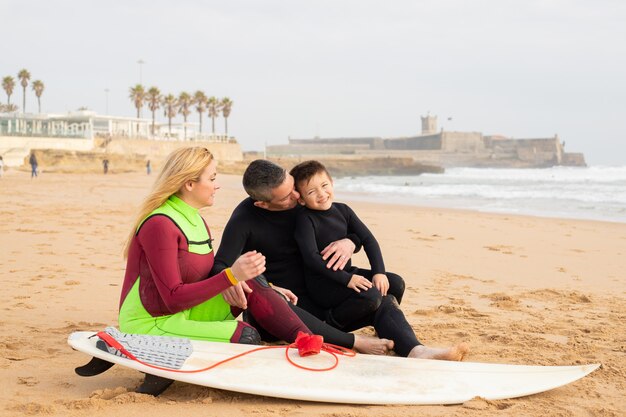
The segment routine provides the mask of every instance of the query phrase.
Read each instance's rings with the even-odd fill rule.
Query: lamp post
[[[104,89],[105,93],[105,114],[108,115],[108,111],[109,93],[110,90],[107,88]]]
[[[139,84],[142,84],[142,65],[146,63],[146,62],[141,59],[140,58],[137,62],[139,65]]]

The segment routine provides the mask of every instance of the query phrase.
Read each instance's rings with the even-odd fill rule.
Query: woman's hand
[[[330,259],[326,266],[330,269],[331,268],[335,271],[339,269],[343,269],[351,257],[355,249],[355,244],[349,239],[345,238],[331,243],[320,252],[323,260]]]
[[[254,291],[248,286],[246,282],[239,282],[238,284],[230,287],[223,291],[222,295],[225,301],[230,305],[234,307],[238,307],[242,309],[247,309],[247,300],[246,293],[250,293]]]
[[[266,260],[264,255],[256,251],[249,251],[240,256],[233,264],[231,268],[232,273],[238,281],[246,281],[254,278],[263,273],[265,269]]]
[[[380,273],[373,275],[372,282],[374,286],[374,287],[378,289],[383,296],[386,296],[389,288],[389,283],[388,279],[386,275],[381,273]]]
[[[356,274],[354,274],[348,283],[347,287],[352,289],[360,294],[361,290],[366,291],[374,285],[368,280],[364,277]]]
[[[272,284],[272,289],[273,289],[284,297],[287,298],[285,299],[295,305],[297,304],[298,298],[291,290],[273,285]]]

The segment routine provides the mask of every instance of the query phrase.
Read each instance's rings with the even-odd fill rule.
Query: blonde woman
[[[221,292],[245,280],[252,290],[247,296],[247,309],[255,317],[258,327],[278,339],[293,343],[299,331],[310,334],[309,328],[300,320],[280,295],[269,287],[261,275],[265,270],[265,256],[255,251],[244,253],[230,267],[213,274],[214,254],[209,228],[197,210],[213,205],[215,194],[220,188],[216,180],[216,162],[208,149],[199,147],[177,149],[167,159],[148,197],[144,200],[125,247],[127,262],[126,272],[120,300],[119,325],[121,332],[170,336],[211,341],[256,344],[260,343],[260,333],[249,324],[234,319],[243,311],[226,303]]]

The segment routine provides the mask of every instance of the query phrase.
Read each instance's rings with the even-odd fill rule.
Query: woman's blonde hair
[[[169,154],[166,160],[163,168],[159,174],[149,194],[144,200],[140,207],[137,217],[129,234],[124,249],[124,257],[127,258],[131,243],[141,222],[153,211],[162,205],[171,196],[180,190],[183,185],[189,181],[198,181],[205,168],[209,165],[214,158],[212,154],[207,148],[201,147],[184,147],[176,150]]]

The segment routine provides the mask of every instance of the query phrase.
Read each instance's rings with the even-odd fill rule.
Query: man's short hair
[[[275,163],[266,160],[260,159],[251,162],[244,173],[242,182],[245,190],[250,197],[256,201],[268,202],[272,200],[271,190],[279,186],[285,181],[286,175],[286,170]]]
[[[294,177],[295,186],[297,190],[299,190],[299,186],[304,183],[305,184],[309,182],[311,178],[320,173],[325,173],[329,179],[333,179],[332,178],[324,165],[318,161],[314,160],[309,160],[300,163],[294,167],[290,170],[290,174]]]

